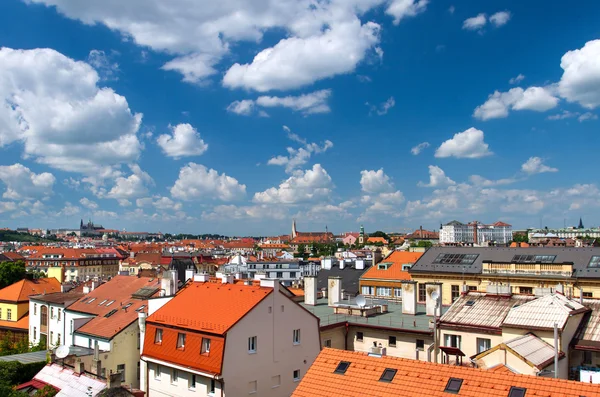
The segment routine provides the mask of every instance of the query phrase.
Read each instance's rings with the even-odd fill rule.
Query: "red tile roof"
[[[564,397],[600,397],[600,389],[598,385],[566,380],[525,375],[510,374],[500,371],[487,371],[479,369],[385,356],[381,357],[370,357],[366,353],[354,352],[324,348],[310,368],[291,397],[317,397],[321,396],[370,397],[396,396],[411,397],[435,396],[444,397],[452,395],[444,391],[451,377],[464,380],[457,395],[468,396],[507,397],[511,387],[527,388],[526,396]],[[379,381],[386,367],[397,371],[390,382]],[[345,374],[333,373],[341,361],[350,362]]]
[[[8,251],[5,252],[0,253],[6,257],[7,257],[13,261],[24,261],[25,259],[26,258],[16,252]]]
[[[29,296],[45,293],[61,292],[61,285],[57,279],[53,278],[41,278],[32,280],[24,279],[4,288],[0,290],[0,301],[17,303],[18,302],[25,302],[29,300]]]
[[[28,332],[29,328],[29,315],[27,314],[16,321],[0,320],[0,328],[6,329],[7,328],[18,330],[23,330],[24,332]]]
[[[369,243],[381,243],[386,244],[388,243],[386,239],[382,237],[369,237],[367,241]]]
[[[385,270],[380,270],[377,265],[369,268],[361,277],[361,279],[371,279],[394,280],[410,280],[411,277],[408,271],[402,270],[402,266],[406,264],[413,264],[423,255],[419,252],[395,251],[391,254],[380,263],[393,263]]]

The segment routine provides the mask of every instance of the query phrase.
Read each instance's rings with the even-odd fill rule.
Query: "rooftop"
[[[47,294],[33,295],[28,298],[32,300],[54,304],[59,304],[70,303],[75,301],[83,297],[84,293],[78,290],[74,291],[70,291],[65,293],[61,292],[56,292]]]
[[[585,315],[584,319],[580,328],[577,332],[574,339],[576,340],[576,348],[586,350],[600,350],[600,300],[590,299],[584,299],[583,303],[587,307],[591,309],[591,311]]]
[[[410,280],[411,278],[409,272],[403,269],[403,265],[414,264],[420,257],[423,253],[419,252],[395,251],[377,265],[371,267],[361,275],[360,279],[375,279],[399,281],[404,280]],[[380,269],[381,265],[388,263],[387,269]]]
[[[395,396],[412,397],[433,396],[446,397],[453,394],[460,396],[474,396],[505,397],[509,396],[511,388],[524,388],[526,396],[565,397],[600,397],[600,389],[597,385],[559,379],[512,374],[502,371],[488,371],[472,368],[431,363],[423,361],[398,358],[389,356],[373,357],[361,352],[354,352],[324,348],[310,368],[292,395],[294,397],[317,397],[321,396],[372,397]]]
[[[45,293],[61,292],[61,286],[58,280],[54,278],[40,278],[35,280],[24,279],[17,282],[0,290],[0,301],[11,302],[23,302],[28,301],[29,296]]]
[[[560,294],[551,294],[522,304],[522,305],[510,309],[503,322],[503,326],[533,329],[553,329],[556,322],[560,330],[562,330],[571,316],[577,314],[586,312],[589,310],[574,300],[571,300]]]
[[[61,366],[57,364],[48,364],[37,374],[35,375],[34,379],[52,385],[60,390],[55,397],[79,397],[87,395],[90,388],[94,396],[107,387],[105,382],[83,374],[76,374],[73,369]]]
[[[524,359],[540,369],[544,368],[554,360],[554,349],[555,348],[532,333],[527,334],[505,342],[505,345]]]

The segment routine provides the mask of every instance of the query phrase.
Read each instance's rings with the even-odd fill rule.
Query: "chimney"
[[[267,277],[265,273],[260,273],[256,272],[254,276],[254,280],[259,280],[266,279]]]
[[[418,290],[416,281],[402,281],[402,313],[407,314],[416,315],[417,295]]]
[[[421,225],[419,229],[419,234],[420,238],[423,238],[423,229]]]
[[[134,258],[135,257],[135,253],[132,251],[131,251],[129,256],[130,258]]]
[[[278,284],[279,284],[279,280],[275,278],[261,278],[260,281],[260,287],[271,288],[275,289]]]
[[[364,259],[357,259],[355,262],[355,269],[359,270],[363,270],[365,268]]]
[[[560,293],[564,295],[564,285],[561,283],[559,283],[556,285],[555,292]]]
[[[108,376],[107,381],[107,389],[119,388],[121,385],[122,374],[119,372],[115,372],[117,373],[112,373]]]
[[[85,294],[89,294],[90,292],[90,287],[86,285],[84,285],[83,289],[83,293]]]
[[[190,267],[185,270],[185,281],[187,282],[189,280],[194,278],[195,269]]]
[[[426,315],[430,316],[437,315],[438,317],[441,316],[442,291],[442,283],[426,283]],[[439,297],[438,298],[439,302],[436,309],[436,302],[431,296],[434,291],[437,291]]]
[[[304,276],[304,293],[305,291],[304,303],[308,305],[317,305],[317,276]]]
[[[97,286],[98,286],[98,282],[96,281],[92,281],[91,286],[91,291],[94,291]]]
[[[163,277],[161,280],[161,287],[164,291],[164,296],[172,296],[176,294],[177,290],[177,272],[174,270],[168,270],[163,272]]]
[[[95,343],[94,349],[94,353],[93,357],[92,364],[91,372],[95,374],[99,377],[103,376],[102,375],[102,363],[100,359],[99,358],[99,346],[97,340]]]
[[[82,362],[76,362],[74,368],[74,373],[78,374],[82,374],[85,373],[85,364]]]
[[[322,262],[322,269],[329,270],[331,269],[332,265],[332,258],[328,257],[324,258],[323,258],[321,262]]]
[[[222,284],[233,284],[234,280],[234,279],[233,275],[229,274],[223,274],[221,277]]]
[[[468,292],[468,286],[466,284],[462,284],[462,295],[466,295]]]
[[[345,261],[344,259],[340,259],[339,262],[339,269],[342,270],[345,268]]]
[[[210,278],[210,277],[208,274],[204,273],[198,273],[194,275],[193,280],[195,282],[208,282]]]
[[[328,278],[328,305],[331,306],[341,301],[342,279],[338,277],[333,276]]]

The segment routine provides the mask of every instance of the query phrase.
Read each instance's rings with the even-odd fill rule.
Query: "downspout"
[[[348,340],[349,328],[349,324],[350,323],[346,322],[345,327],[346,331],[345,332],[345,346],[344,348],[347,352],[348,348]]]

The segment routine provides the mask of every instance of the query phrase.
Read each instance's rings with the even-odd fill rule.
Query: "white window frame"
[[[293,381],[295,382],[299,382],[301,378],[300,374],[300,369],[297,369],[293,371]]]
[[[249,354],[253,354],[257,352],[257,336],[253,336],[248,338],[248,352]]]
[[[297,329],[293,330],[293,344],[296,345],[300,345],[301,341],[301,334],[300,329]]]

